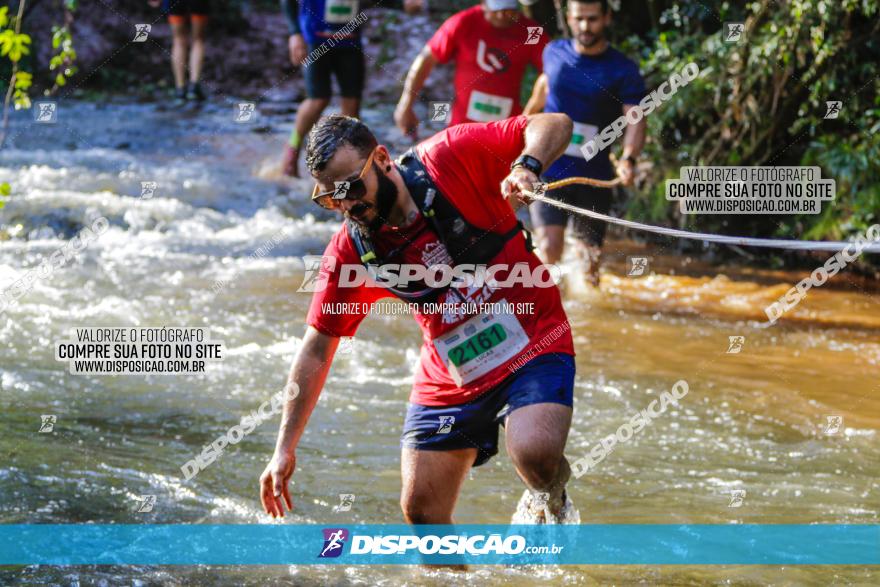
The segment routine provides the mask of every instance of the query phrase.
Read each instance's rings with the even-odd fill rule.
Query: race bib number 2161
[[[528,337],[514,314],[506,313],[477,315],[434,341],[435,347],[454,381],[460,386],[471,382],[511,360],[528,344]]]

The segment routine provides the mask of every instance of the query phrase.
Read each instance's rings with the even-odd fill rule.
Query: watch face
[[[516,159],[512,167],[519,165],[527,169],[537,175],[540,175],[542,169],[542,165],[538,160],[533,157],[526,155],[522,155]]]

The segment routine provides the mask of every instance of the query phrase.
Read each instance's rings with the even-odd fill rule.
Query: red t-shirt
[[[485,122],[499,120],[521,113],[520,97],[521,85],[527,64],[532,64],[540,73],[542,69],[542,54],[549,37],[542,32],[538,37],[535,30],[529,31],[529,27],[539,27],[538,23],[521,14],[517,23],[505,29],[495,28],[486,20],[481,4],[455,14],[445,21],[428,42],[434,57],[440,64],[454,60],[456,69],[454,78],[455,96],[450,125],[468,122]]]
[[[572,338],[557,286],[527,287],[512,284],[508,286],[452,287],[436,300],[436,304],[494,304],[507,301],[506,327],[512,333],[521,327],[518,337],[510,334],[508,344],[519,342],[513,355],[469,381],[463,367],[457,383],[437,347],[455,329],[461,327],[462,336],[446,345],[466,343],[478,331],[469,326],[476,319],[479,328],[486,324],[473,314],[450,312],[413,313],[423,332],[423,343],[410,401],[422,405],[439,406],[465,403],[498,384],[511,373],[510,364],[522,364],[523,358],[556,352],[574,355]],[[502,233],[514,228],[516,219],[509,202],[501,195],[500,184],[509,172],[509,165],[523,150],[527,117],[519,116],[498,122],[465,124],[449,128],[420,143],[416,149],[429,174],[443,194],[469,222],[482,229]],[[318,281],[326,286],[314,294],[306,323],[330,336],[353,336],[361,322],[370,311],[370,303],[393,294],[371,281],[360,287],[340,287],[342,267],[347,264],[360,266],[360,260],[344,226],[333,237],[323,254],[333,262],[324,263]],[[452,262],[445,248],[421,215],[418,220],[402,230],[383,225],[371,240],[382,263],[416,263],[428,266]],[[534,253],[526,252],[524,235],[518,233],[489,264],[507,264],[511,270],[516,263],[527,263],[529,272],[549,284],[549,276]],[[471,350],[448,350],[449,357],[460,361],[479,349],[472,343]],[[496,274],[496,284],[507,280],[511,275],[505,270]],[[503,336],[484,336],[479,342],[487,346]],[[345,307],[348,314],[333,309]]]

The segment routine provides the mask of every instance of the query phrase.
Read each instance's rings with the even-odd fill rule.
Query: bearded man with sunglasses
[[[301,392],[285,406],[274,455],[260,478],[264,510],[275,518],[293,507],[288,486],[296,464],[295,450],[322,388],[341,337],[353,336],[373,302],[392,295],[417,304],[417,309],[460,305],[462,312],[414,312],[423,333],[423,344],[401,438],[402,510],[408,524],[449,524],[463,480],[472,466],[482,465],[498,452],[499,425],[505,427],[506,448],[526,488],[519,509],[538,503],[542,509],[536,520],[564,519],[574,510],[564,491],[571,471],[563,453],[571,421],[575,370],[573,340],[556,284],[531,287],[527,283],[503,284],[518,265],[534,273],[544,270],[512,208],[534,188],[540,173],[564,152],[571,139],[572,121],[563,113],[520,116],[496,122],[461,124],[436,134],[395,161],[365,125],[353,117],[333,116],[322,119],[310,134],[306,161],[317,184],[311,196],[318,205],[340,211],[346,221],[328,245],[307,319],[307,330],[288,377]],[[429,279],[413,285],[380,287],[375,283],[353,286],[343,279],[347,269],[405,263],[433,267],[481,264],[506,267],[484,283],[437,285]],[[330,313],[328,308],[345,306],[361,312]],[[494,309],[469,312],[467,306]]]

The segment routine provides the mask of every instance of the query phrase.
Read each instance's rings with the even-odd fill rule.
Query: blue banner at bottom
[[[402,564],[524,564],[697,565],[716,564],[777,565],[880,565],[880,525],[559,525],[537,526],[507,525],[347,525],[167,525],[27,524],[0,526],[0,565],[21,564],[57,565],[116,564],[161,565]]]

